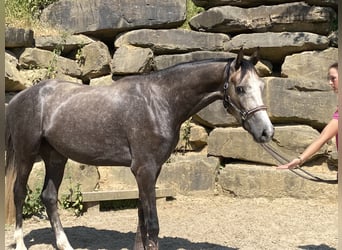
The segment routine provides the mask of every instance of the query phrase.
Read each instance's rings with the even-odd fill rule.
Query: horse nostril
[[[267,141],[268,141],[273,137],[274,133],[274,129],[273,126],[271,130],[267,128],[265,128],[262,132],[261,136],[262,140],[266,142]]]

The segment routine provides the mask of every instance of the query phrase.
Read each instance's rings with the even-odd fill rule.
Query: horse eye
[[[239,87],[236,87],[236,92],[239,96],[240,95],[245,93],[245,89],[241,86],[237,86]]]

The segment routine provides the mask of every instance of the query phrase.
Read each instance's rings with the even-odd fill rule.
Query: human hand
[[[297,159],[294,159],[290,162],[286,164],[280,165],[277,166],[276,169],[292,169],[297,167],[301,164],[301,160],[299,158],[295,158]]]

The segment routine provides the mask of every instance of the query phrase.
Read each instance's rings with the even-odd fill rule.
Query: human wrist
[[[298,163],[299,166],[303,164],[304,162],[304,160],[302,156],[300,154],[297,158],[299,161],[299,165]]]

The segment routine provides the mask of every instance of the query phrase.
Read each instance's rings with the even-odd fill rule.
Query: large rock
[[[119,75],[124,74],[145,73],[150,71],[152,67],[153,61],[153,51],[148,48],[142,48],[129,45],[123,45],[117,49],[113,57],[112,64],[112,73]]]
[[[5,57],[5,88],[6,92],[16,91],[20,91],[37,83],[42,80],[47,79],[51,77],[55,77],[64,80],[75,82],[82,83],[76,76],[80,76],[80,70],[77,74],[73,74],[74,77],[67,75],[74,72],[68,69],[69,66],[74,67],[75,63],[71,60],[66,58],[60,57],[54,57],[52,52],[41,50],[42,54],[37,53],[36,49],[32,48],[28,48],[22,55],[20,63],[18,61],[16,57],[10,52],[6,50]],[[34,58],[40,58],[37,62]],[[45,60],[50,59],[50,62]],[[54,62],[57,65],[53,65]],[[31,55],[30,51],[33,52]]]
[[[35,47],[38,48],[52,51],[57,48],[61,48],[62,52],[62,54],[66,54],[72,52],[72,51],[76,51],[89,44],[95,41],[95,40],[87,36],[83,35],[47,35],[45,36],[36,36],[35,39]]]
[[[26,48],[19,58],[19,63],[20,67],[25,69],[38,68],[44,68],[48,69],[51,74],[54,75],[60,74],[64,74],[75,77],[81,77],[81,70],[79,66],[76,61],[60,56],[52,52],[45,50],[34,48]]]
[[[110,75],[107,75],[102,77],[98,77],[90,80],[90,81],[89,85],[92,86],[107,86],[112,85],[114,81],[113,81],[111,73]]]
[[[97,77],[103,76],[109,74],[111,71],[111,56],[107,45],[100,41],[90,43],[82,48],[80,53],[80,57],[83,58],[79,61],[80,68],[82,72],[82,78],[87,79],[91,79]]]
[[[177,193],[184,194],[188,194],[195,191],[212,191],[215,187],[216,173],[220,163],[218,158],[213,157],[209,157],[196,153],[191,153],[183,156],[179,154],[172,156],[168,162],[164,164],[159,177],[157,184],[162,185],[160,184],[167,185],[175,189]]]
[[[249,0],[245,1],[229,0],[192,0],[196,5],[202,7],[209,8],[217,6],[222,6],[227,5],[245,7],[254,7],[262,5],[273,5],[286,3],[293,2],[298,2],[298,0]],[[328,6],[332,7],[337,10],[338,2],[338,0],[306,0],[303,2],[305,2],[311,5],[322,6]]]
[[[21,75],[27,80],[26,86],[29,87],[34,85],[38,83],[43,80],[49,79],[51,76],[51,72],[46,68],[38,68],[36,69],[31,69],[33,70],[28,69],[24,70],[20,70]],[[68,75],[64,74],[60,72],[55,72],[57,73],[53,76],[61,80],[69,81],[77,83],[82,84],[82,80],[75,77],[72,77]]]
[[[323,50],[328,48],[329,42],[328,38],[324,36],[306,32],[283,32],[279,33],[272,32],[268,32],[264,33],[243,34],[233,37],[226,45],[226,50],[236,52],[243,46],[245,54],[252,54],[260,46],[260,56],[261,58],[278,64],[282,63],[285,57],[292,54],[301,52],[305,51],[316,50]]]
[[[34,69],[20,70],[20,74],[27,80],[28,84],[25,85],[28,87],[30,87],[39,82],[48,78],[49,71],[45,68],[40,68],[42,69]]]
[[[272,199],[286,197],[293,197],[299,199],[316,199],[321,198],[333,200],[336,200],[338,195],[338,185],[331,185],[324,183],[320,183],[304,179],[289,171],[283,170],[277,170],[271,167],[259,165],[255,165],[240,163],[233,163],[229,164],[226,164],[224,168],[220,169],[218,183],[223,193],[231,195],[235,197],[244,198],[252,198],[263,197]],[[336,180],[336,172],[332,171],[329,173],[313,173],[311,168],[306,170],[322,178],[329,180]]]
[[[336,110],[337,104],[336,98],[330,88],[325,82],[301,81],[293,79],[271,77],[264,79],[266,83],[266,87],[264,91],[264,99],[265,103],[268,107],[268,112],[273,123],[279,123],[283,124],[287,122],[306,124],[321,130],[330,120],[334,111]]]
[[[208,133],[204,127],[194,124],[193,123],[190,129],[189,142],[189,143],[192,149],[195,150],[199,151],[200,150],[205,146],[207,145]]]
[[[190,52],[181,54],[165,55],[156,56],[154,59],[154,69],[159,70],[167,68],[173,66],[177,64],[189,62],[202,60],[209,59],[229,58],[236,57],[235,53],[216,51],[197,51],[193,52]]]
[[[332,20],[336,19],[336,13],[332,8],[326,7],[322,7],[310,6],[302,2],[297,3],[289,3],[272,6],[262,6],[248,9],[230,6],[218,7],[212,8],[193,17],[190,21],[190,25],[197,30],[203,30],[211,32],[219,32],[223,33],[236,34],[254,32],[280,32],[284,31],[293,32],[310,32],[325,35],[330,34]]]
[[[226,0],[191,0],[193,1],[195,5],[206,8],[206,9],[211,8],[217,6],[223,6],[227,5],[232,6],[249,7],[253,7],[258,6],[264,4],[278,4],[285,3],[293,1],[293,2],[297,0],[263,0],[252,0],[246,1]]]
[[[276,160],[263,149],[259,144],[255,142],[250,134],[239,126],[238,128],[216,128],[209,134],[208,143],[208,155],[220,157],[229,158],[246,161],[274,165],[280,164]],[[275,129],[274,139],[270,145],[276,150],[288,159],[290,160],[297,157],[300,153],[304,151],[307,146],[311,144],[313,140],[319,136],[319,132],[308,126],[298,125],[296,126],[277,126]],[[319,154],[324,154],[327,148],[325,145],[319,152]]]
[[[120,47],[124,45],[130,45],[152,49],[155,54],[159,54],[182,53],[186,52],[203,50],[214,51],[224,51],[224,44],[229,41],[229,36],[224,34],[216,34],[199,32],[180,29],[160,30],[144,29],[131,31],[118,37],[115,42],[115,47]]]
[[[166,28],[177,27],[185,21],[186,17],[186,2],[182,0],[168,1],[148,0],[150,1],[133,0],[129,1],[113,0],[61,0],[49,5],[43,12],[41,17],[42,21],[69,31],[76,33],[88,34],[93,36],[113,39],[114,35],[120,32],[137,28]]]
[[[34,45],[34,38],[33,31],[30,29],[26,29],[10,27],[6,27],[5,34],[5,47],[8,48],[27,47],[33,47]]]
[[[17,69],[18,65],[18,60],[11,52],[7,51],[5,53],[5,90],[6,92],[15,91],[19,91],[25,89],[27,81],[26,80],[21,74],[19,70]]]
[[[208,133],[205,128],[194,123],[189,120],[188,120],[181,125],[179,140],[175,150],[178,151],[184,152],[189,151],[199,151],[207,145]]]
[[[296,54],[291,55],[286,57],[282,66],[282,75],[290,78],[297,79],[304,79],[308,81],[312,81],[324,83],[327,82],[327,78],[328,67],[334,63],[338,61],[338,48],[330,48],[323,51],[308,51]]]

